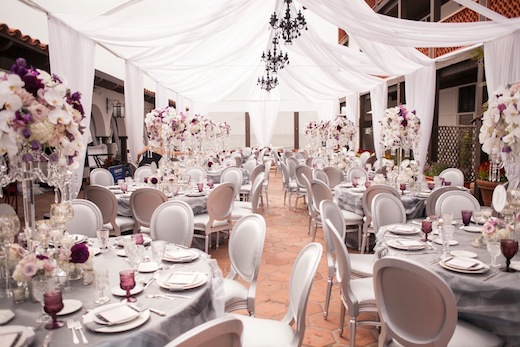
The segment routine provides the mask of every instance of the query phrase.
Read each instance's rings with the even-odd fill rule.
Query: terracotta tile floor
[[[280,319],[285,315],[288,301],[288,284],[293,262],[300,251],[312,239],[308,234],[308,217],[306,207],[300,200],[296,211],[283,204],[283,195],[281,179],[281,175],[275,176],[273,170],[270,175],[269,191],[269,206],[265,208],[263,215],[266,220],[267,232],[263,255],[259,272],[256,301],[256,316],[263,318]],[[312,287],[308,304],[306,318],[307,327],[304,338],[304,346],[349,346],[348,316],[345,320],[346,324],[344,330],[343,337],[339,337],[338,330],[340,306],[339,291],[337,284],[333,288],[332,299],[330,305],[328,319],[324,319],[322,314],[325,298],[327,269],[325,256],[323,256]],[[377,331],[372,327],[366,326],[357,328],[356,346],[360,347],[371,346],[377,346]],[[223,243],[218,250],[211,249],[210,253],[218,262],[225,276],[229,271],[229,263],[227,245]],[[48,212],[54,197],[52,193],[36,196],[36,218],[42,218],[44,213]],[[321,243],[325,247],[322,231],[318,229],[316,241]],[[19,214],[23,214],[22,209],[22,201],[20,196],[19,202]]]

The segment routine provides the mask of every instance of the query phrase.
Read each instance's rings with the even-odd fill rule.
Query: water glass
[[[159,265],[160,265],[164,256],[164,254],[166,246],[166,241],[162,240],[155,240],[151,242],[151,247],[153,260]]]
[[[443,211],[441,216],[443,221],[443,224],[446,225],[452,225],[454,216],[453,217],[453,212],[449,211]]]
[[[472,211],[470,210],[461,210],[462,221],[463,221],[464,226],[467,226],[471,223],[470,222],[472,215]]]
[[[108,251],[109,245],[109,230],[105,228],[96,231],[97,239],[98,239],[99,247],[103,253]]]
[[[483,224],[484,220],[483,222],[482,214],[480,210],[473,210],[472,213],[472,215],[474,223],[479,224]]]
[[[481,208],[481,213],[482,217],[486,222],[492,215],[492,209],[488,207],[483,207],[485,208]]]
[[[64,326],[64,321],[57,321],[57,313],[61,311],[64,306],[62,298],[62,292],[59,290],[53,290],[43,294],[44,308],[45,312],[49,314],[52,318],[52,322],[45,325],[45,328],[49,330],[60,328]]]
[[[104,295],[104,292],[107,288],[109,284],[109,280],[108,271],[107,269],[99,269],[94,271],[94,283],[95,289],[99,291],[99,295],[98,297],[94,302],[98,304],[104,304],[111,300],[108,296]]]
[[[449,249],[449,245],[453,237],[455,226],[451,225],[444,224],[439,230],[439,235],[441,242],[443,246],[443,250],[444,252],[441,258],[446,258],[450,257]]]
[[[501,245],[499,241],[487,241],[486,248],[487,246],[487,250],[491,257],[491,261],[490,266],[496,268],[501,266],[495,262],[497,258],[501,253]]]

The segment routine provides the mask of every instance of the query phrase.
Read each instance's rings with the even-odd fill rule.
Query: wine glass
[[[144,281],[144,277],[140,275],[138,271],[139,265],[144,259],[144,245],[138,245],[134,243],[124,243],[125,253],[127,257],[129,262],[137,275],[135,279],[137,281]]]
[[[501,243],[498,241],[487,241],[486,248],[491,257],[491,261],[490,266],[493,267],[499,267],[500,265],[496,263],[497,256],[498,257],[501,253]]]
[[[49,314],[52,318],[52,322],[46,323],[45,328],[49,330],[56,329],[60,328],[64,326],[64,322],[57,320],[57,313],[61,311],[64,306],[62,298],[62,292],[56,289],[43,294],[44,307],[44,311]]]
[[[421,224],[422,230],[422,231],[424,234],[424,239],[421,240],[425,242],[426,242],[430,241],[428,239],[428,234],[432,232],[432,220],[431,220],[425,219],[427,220],[423,220]]]
[[[401,195],[404,195],[404,191],[406,190],[406,183],[400,183],[399,187],[401,191]]]
[[[511,259],[518,251],[518,241],[513,239],[502,239],[500,244],[502,253],[506,259],[506,267],[505,272],[512,272],[515,270],[510,270],[509,266],[510,266]]]
[[[64,230],[66,225],[72,218],[74,214],[73,206],[71,201],[66,201],[59,203],[51,204],[50,211],[50,218],[60,230]]]
[[[450,257],[449,246],[452,239],[455,228],[455,226],[451,225],[444,224],[440,229],[439,227],[439,234],[440,238],[443,248],[443,255],[440,257],[444,259]]]
[[[121,191],[124,193],[126,193],[128,190],[128,186],[126,182],[123,182],[120,186]]]
[[[352,180],[352,185],[355,189],[358,185],[358,177],[354,177]]]
[[[43,275],[38,275],[31,278],[32,288],[32,292],[34,297],[37,301],[41,303],[42,307],[42,314],[35,319],[36,323],[43,323],[48,322],[50,318],[45,314],[44,307],[44,293],[52,291],[55,287],[55,278]]]
[[[468,226],[470,222],[472,215],[472,211],[470,210],[461,210],[462,221],[463,221],[464,226]]]
[[[104,290],[108,287],[109,283],[108,269],[99,269],[95,271],[94,278],[94,283],[95,289],[99,291],[99,296],[94,302],[98,304],[104,304],[111,300],[110,299],[110,298],[104,295]]]
[[[130,292],[136,285],[134,274],[134,270],[124,270],[119,273],[120,277],[120,288],[126,291],[126,295],[125,297],[128,302],[135,302],[137,299],[134,297],[132,297]]]
[[[453,212],[449,211],[443,211],[441,215],[442,216],[443,224],[446,225],[452,225],[453,221]]]

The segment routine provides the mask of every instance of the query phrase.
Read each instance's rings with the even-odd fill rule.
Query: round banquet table
[[[172,263],[163,261],[163,271],[201,272],[208,275],[208,281],[203,285],[194,289],[172,292],[159,286],[156,280],[140,293],[135,295],[138,300],[134,303],[141,309],[150,308],[159,309],[167,314],[163,317],[151,312],[149,318],[144,324],[128,331],[113,333],[103,333],[93,332],[83,325],[83,330],[89,342],[87,346],[145,346],[156,347],[163,346],[173,339],[192,328],[223,314],[224,306],[219,297],[222,281],[222,275],[215,260],[209,259],[205,253],[201,252],[197,260],[187,263]],[[109,269],[109,288],[104,292],[111,300],[106,304],[120,303],[121,297],[112,295],[110,288],[119,286],[119,271],[132,268],[125,258],[117,256],[116,252],[119,248],[110,247],[108,252],[96,255],[94,269],[103,268]],[[68,291],[63,291],[63,299],[75,299],[82,302],[82,307],[77,311],[58,318],[64,321],[71,319],[78,320],[83,323],[83,317],[88,311],[101,306],[93,302],[98,294],[93,284],[85,286],[81,279],[76,281],[70,281],[72,289]],[[41,304],[31,302],[29,298],[22,304],[14,304],[12,298],[3,298],[0,302],[0,309],[11,309],[16,316],[5,325],[37,326],[34,319],[41,313]],[[53,331],[50,347],[69,347],[73,345],[71,332],[66,326]],[[35,340],[31,346],[41,346],[48,331],[41,327],[35,331]],[[146,298],[152,294],[179,294],[188,297],[171,300],[166,298]],[[154,273],[141,273],[148,280],[153,277]],[[169,268],[174,264],[173,269]],[[81,344],[81,337],[78,332]],[[148,249],[145,254],[149,253]]]
[[[388,241],[396,238],[413,239],[417,240],[422,237],[423,233],[407,236],[395,235],[382,226],[376,236],[377,242],[375,250],[377,258],[387,254],[396,256],[405,257],[417,261],[438,274],[448,283],[455,295],[457,303],[459,318],[475,324],[500,336],[505,340],[507,346],[520,346],[520,281],[519,272],[500,272],[496,276],[486,279],[491,274],[498,270],[491,268],[488,272],[481,274],[467,274],[451,271],[444,268],[437,262],[442,253],[442,246],[432,242],[433,250],[427,247],[422,250],[401,250],[390,247]],[[453,238],[459,245],[450,246],[450,251],[460,250],[476,253],[477,259],[487,264],[492,260],[485,247],[475,248],[470,244],[477,234],[461,229],[462,224],[457,224]],[[501,254],[497,259],[497,263],[505,267],[505,259]],[[420,231],[419,220],[407,223],[415,225]],[[513,261],[520,261],[520,254],[513,257]],[[429,238],[434,239],[439,237],[430,233]]]

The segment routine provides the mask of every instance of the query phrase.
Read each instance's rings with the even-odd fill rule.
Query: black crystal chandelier
[[[279,47],[279,38],[275,36],[272,40],[272,51],[270,48],[267,53],[263,52],[261,58],[266,64],[266,71],[270,71],[275,74],[278,70],[283,69],[286,64],[289,64],[289,58],[287,53],[284,54]]]
[[[257,84],[261,86],[260,87],[268,92],[269,92],[273,89],[278,85],[278,80],[276,76],[271,76],[269,71],[267,69],[266,73],[266,77],[262,76],[261,78],[258,78]]]

